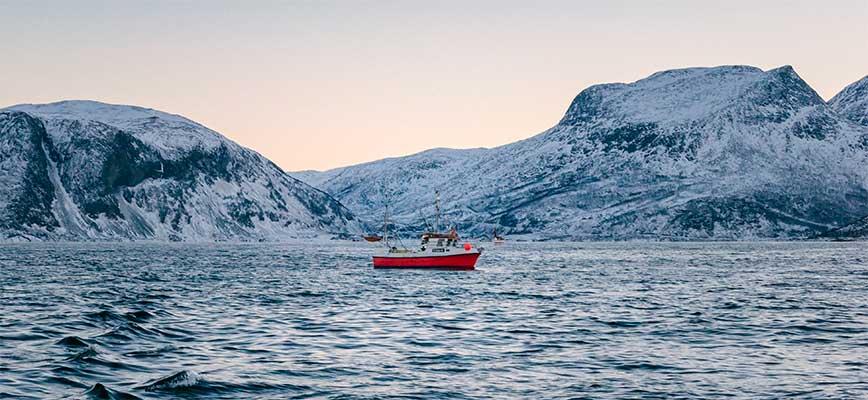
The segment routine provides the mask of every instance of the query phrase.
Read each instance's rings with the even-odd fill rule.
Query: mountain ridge
[[[444,206],[457,226],[473,234],[483,234],[498,226],[506,233],[534,238],[607,239],[640,237],[694,239],[785,238],[806,237],[818,231],[834,228],[862,215],[866,196],[864,170],[866,131],[840,116],[789,65],[765,71],[748,65],[665,70],[634,82],[594,85],[578,93],[557,125],[528,139],[467,155],[457,151],[427,156],[422,153],[316,173],[308,172],[296,176],[329,192],[359,215],[377,215],[388,202],[395,218],[411,231],[423,225],[417,209],[431,202],[435,189],[443,192]],[[452,183],[461,181],[460,190]]]
[[[866,76],[844,88],[829,101],[830,106],[855,123],[868,127],[868,74]]]
[[[87,100],[69,100],[46,104],[20,104],[0,110],[0,231],[7,240],[273,240],[323,234],[358,234],[364,227],[357,214],[376,227],[386,203],[394,219],[408,235],[425,228],[435,190],[443,194],[444,221],[471,235],[487,235],[495,228],[511,236],[532,239],[615,239],[734,240],[758,238],[783,239],[815,237],[823,232],[863,232],[860,227],[846,228],[851,221],[861,222],[868,213],[868,175],[864,168],[868,155],[868,76],[850,85],[826,103],[789,65],[769,70],[736,66],[685,68],[658,72],[633,82],[592,85],[577,94],[555,126],[526,139],[492,148],[454,149],[440,148],[323,171],[286,172],[268,159],[183,116],[137,106],[121,106]]]

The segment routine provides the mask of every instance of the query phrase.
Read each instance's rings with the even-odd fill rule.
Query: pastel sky
[[[594,83],[634,81],[661,69],[745,63],[767,69],[789,64],[826,99],[868,72],[868,0],[812,1],[469,1],[212,1],[0,1],[0,106],[78,99],[140,105],[187,116],[274,160],[286,170],[324,169],[439,147],[490,147],[529,137],[555,124],[578,92]]]

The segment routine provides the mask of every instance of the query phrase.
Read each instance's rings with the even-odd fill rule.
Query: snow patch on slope
[[[140,140],[159,149],[164,156],[171,157],[194,148],[212,149],[229,141],[218,133],[202,125],[181,116],[143,107],[124,105],[117,105],[85,100],[70,100],[46,104],[22,104],[9,107],[6,109],[25,112],[45,120],[54,125],[76,121],[85,125],[94,122],[102,123],[133,134]],[[64,129],[52,129],[50,133],[60,141],[73,139],[62,137]]]
[[[48,151],[43,142],[42,149],[48,162],[48,168],[49,178],[54,188],[55,198],[52,206],[52,210],[56,218],[60,223],[62,228],[70,235],[87,238],[92,238],[93,234],[89,228],[88,224],[79,211],[79,208],[70,197],[63,185],[59,176],[56,162],[52,160]]]

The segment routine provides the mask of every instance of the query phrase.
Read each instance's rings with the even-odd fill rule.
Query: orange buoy
[[[469,243],[465,243],[464,246],[465,251],[470,251],[472,247],[473,246]]]

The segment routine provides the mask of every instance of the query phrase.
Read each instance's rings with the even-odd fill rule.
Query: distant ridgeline
[[[849,86],[827,103],[788,66],[766,71],[744,65],[661,71],[635,83],[595,85],[579,93],[557,125],[531,138],[492,149],[439,149],[322,172],[305,171],[289,176],[269,160],[186,118],[150,109],[74,100],[43,105],[20,105],[0,110],[0,240],[277,240],[318,235],[357,235],[380,219],[387,203],[393,220],[406,234],[418,234],[427,225],[420,205],[431,204],[435,190],[441,191],[445,222],[456,225],[465,236],[490,236],[493,230],[517,239],[644,239],[683,240],[774,238],[857,237],[868,234],[868,117],[868,77]]]
[[[186,118],[140,107],[111,105],[88,101],[66,101],[43,105],[21,105],[0,110],[0,240],[11,241],[49,240],[174,240],[197,241],[232,240],[278,240],[292,237],[361,232],[361,228],[351,212],[330,196],[291,177],[267,159]]]
[[[529,139],[491,149],[439,149],[322,172],[304,171],[292,175],[333,195],[357,215],[380,215],[388,202],[393,219],[408,232],[421,230],[425,223],[418,205],[431,203],[435,189],[441,192],[445,217],[465,234],[490,236],[493,229],[513,238],[542,239],[646,239],[688,240],[816,237],[832,230],[837,237],[865,235],[868,206],[868,77],[853,83],[827,103],[788,66],[766,71],[744,65],[663,71],[631,84],[603,84],[587,88],[575,98],[559,124]]]

